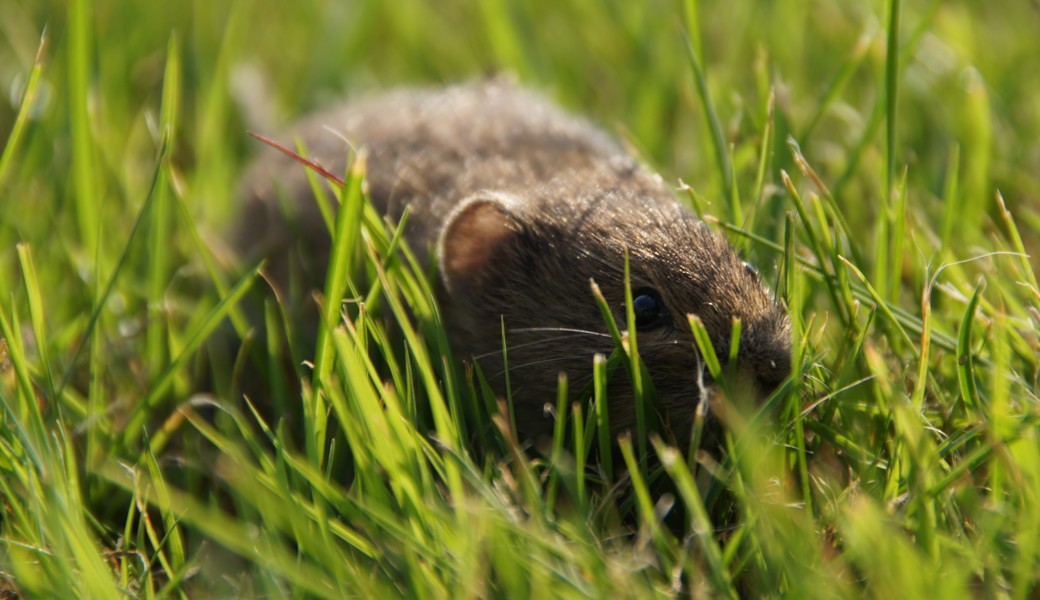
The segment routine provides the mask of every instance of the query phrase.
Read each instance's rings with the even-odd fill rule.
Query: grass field
[[[656,0],[330,1],[146,2],[138,0],[0,1],[0,394],[0,590],[31,598],[292,597],[727,597],[1028,598],[1040,595],[1040,293],[1035,275],[1040,226],[1040,5],[1034,2]],[[403,84],[458,82],[504,71],[612,130],[679,190],[677,194],[731,239],[787,302],[794,327],[794,377],[762,407],[744,407],[724,437],[725,455],[671,448],[640,434],[621,440],[615,463],[593,461],[598,403],[574,390],[558,403],[559,429],[552,447],[516,447],[473,374],[449,359],[427,278],[349,179],[343,209],[364,217],[339,221],[334,249],[347,266],[327,283],[326,299],[348,298],[344,320],[308,347],[253,265],[235,265],[221,238],[235,212],[235,189],[258,144],[245,131],[276,132],[293,118],[348,95]],[[250,382],[257,361],[298,363],[302,394],[275,369]],[[249,385],[270,389],[272,405],[253,411],[240,392]],[[618,350],[610,363],[637,360]]]

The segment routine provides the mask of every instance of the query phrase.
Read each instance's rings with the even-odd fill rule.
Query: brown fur
[[[620,326],[624,328],[624,252],[630,252],[632,290],[657,289],[670,316],[661,326],[638,333],[639,350],[651,373],[665,417],[678,437],[688,435],[693,410],[703,393],[697,384],[699,364],[686,314],[701,317],[721,358],[727,356],[732,319],[740,318],[744,327],[737,370],[760,393],[771,391],[790,371],[788,317],[725,240],[682,208],[658,177],[642,168],[602,132],[552,106],[537,95],[497,81],[426,91],[401,91],[358,101],[310,118],[293,129],[316,159],[336,174],[344,172],[348,140],[368,151],[368,183],[372,201],[395,220],[407,205],[411,207],[407,240],[422,258],[435,249],[441,264],[440,298],[452,343],[463,356],[476,358],[499,391],[503,388],[500,318],[504,316],[518,429],[531,435],[550,430],[552,421],[543,415],[543,404],[554,401],[558,372],[567,371],[574,387],[589,380],[593,353],[609,354],[614,347],[588,285],[591,278],[599,285]],[[302,166],[269,151],[248,177],[246,212],[236,236],[238,247],[248,254],[270,256],[276,277],[284,279],[284,260],[295,237],[303,241],[302,257],[313,262],[311,272],[322,274],[328,249],[327,233],[311,197]],[[611,425],[615,433],[632,427],[635,419],[630,383],[621,375],[609,384]],[[287,227],[278,205],[275,185],[295,201],[296,227]]]

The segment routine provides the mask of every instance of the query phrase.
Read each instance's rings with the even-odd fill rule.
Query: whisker
[[[509,333],[557,332],[568,333],[573,335],[564,335],[552,337],[548,337],[521,343],[512,344],[507,341],[506,350],[519,349],[537,345],[559,341],[581,336],[588,336],[606,338],[610,338],[609,334],[591,331],[577,329],[546,327],[539,328],[521,328],[508,330]],[[473,355],[473,358],[480,359],[502,354],[502,349],[498,349],[481,354]]]
[[[639,348],[651,348],[667,346],[687,345],[692,349],[697,349],[694,343],[687,341],[675,339],[660,341],[644,341],[644,338],[639,338]]]
[[[549,331],[571,332],[574,334],[551,337],[517,344],[507,344],[506,351],[550,343],[584,335],[612,339],[610,335],[602,333],[577,329],[544,327],[546,328],[525,328],[509,330],[511,332],[526,332]],[[525,368],[573,359],[577,356],[588,355],[591,360],[592,351],[577,354],[573,353],[547,357],[523,363],[510,363],[509,370],[513,371]],[[666,340],[646,343],[641,343],[640,347],[645,350],[650,350],[662,347],[672,347],[687,344],[681,340]],[[702,379],[706,368],[696,349],[691,346],[690,350],[697,361],[700,376]],[[475,359],[479,360],[502,354],[502,350],[495,350],[472,356]],[[505,369],[501,369],[490,376],[491,380],[505,375]],[[703,383],[700,387],[702,397],[706,394]]]
[[[585,251],[582,253],[582,257],[595,263],[602,267],[604,272],[612,275],[617,278],[623,278],[623,268],[620,268],[619,265],[598,254]]]
[[[611,336],[606,333],[588,330],[574,328],[558,327],[530,327],[528,328],[517,328],[507,330],[511,333],[513,332],[520,333],[543,332],[563,332],[581,334],[592,336],[603,337],[609,338]]]
[[[567,355],[547,358],[524,363],[512,364],[509,365],[509,370],[514,372],[521,369],[557,362],[562,362],[571,359],[576,355],[571,354]],[[502,376],[506,373],[504,369],[491,375],[490,379],[494,379]]]

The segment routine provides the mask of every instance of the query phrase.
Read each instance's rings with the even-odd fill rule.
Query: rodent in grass
[[[476,359],[498,393],[504,392],[501,330],[504,321],[516,424],[520,433],[535,435],[551,431],[552,423],[543,406],[555,402],[559,372],[567,372],[574,390],[591,379],[593,354],[609,354],[615,348],[588,282],[595,280],[620,326],[624,329],[624,256],[628,251],[640,354],[652,377],[662,418],[679,440],[688,437],[694,411],[710,378],[699,359],[686,315],[699,315],[720,358],[728,357],[733,319],[743,322],[736,375],[761,396],[773,390],[790,372],[790,325],[785,311],[763,287],[757,275],[723,239],[679,204],[658,176],[644,169],[603,132],[554,106],[536,94],[499,80],[427,90],[402,90],[361,99],[305,119],[280,140],[302,139],[311,158],[335,174],[344,172],[350,144],[367,151],[367,183],[372,202],[395,221],[409,207],[406,239],[421,259],[436,251],[440,267],[438,296],[451,343],[460,356]],[[276,280],[284,280],[289,249],[303,256],[317,276],[324,273],[330,240],[301,164],[269,148],[247,177],[246,204],[235,236],[239,250],[251,257],[268,256]],[[609,417],[613,434],[633,428],[636,420],[631,383],[621,369],[608,383]],[[283,199],[289,199],[294,226],[286,224]]]

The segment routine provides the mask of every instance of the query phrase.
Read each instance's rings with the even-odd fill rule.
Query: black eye
[[[759,271],[755,267],[749,263],[745,262],[744,267],[745,271],[750,275],[757,281],[760,277]]]
[[[632,308],[634,313],[636,328],[641,331],[652,329],[662,324],[668,316],[667,310],[657,291],[650,288],[643,288],[633,292],[633,303]]]

